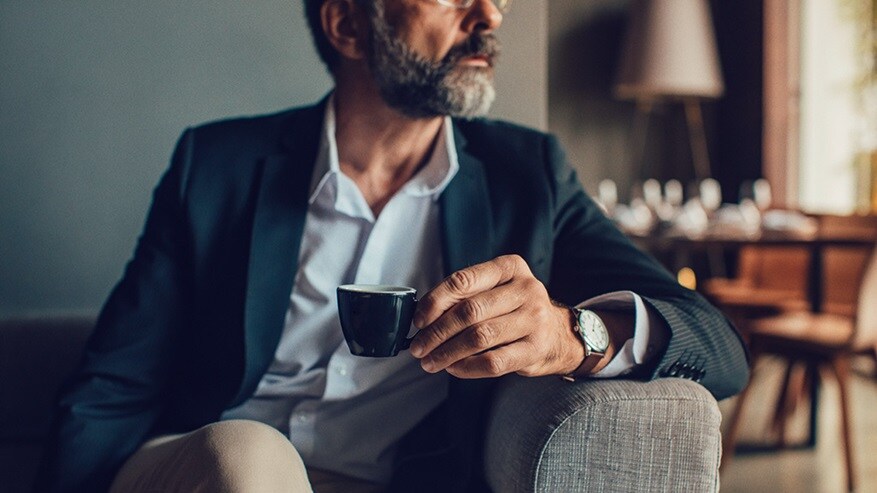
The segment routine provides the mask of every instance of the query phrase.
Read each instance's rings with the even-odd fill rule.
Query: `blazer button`
[[[679,361],[676,361],[667,368],[662,372],[664,377],[669,376],[674,377],[678,376]]]
[[[680,372],[683,378],[690,379],[692,375],[692,368],[689,364],[685,363],[683,363],[680,368]]]

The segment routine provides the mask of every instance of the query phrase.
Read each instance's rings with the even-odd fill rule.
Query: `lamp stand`
[[[695,98],[684,98],[683,101],[688,129],[695,174],[698,179],[701,180],[712,177],[706,136],[702,113],[700,100]]]
[[[713,177],[710,162],[704,122],[702,114],[700,98],[682,98],[684,108],[695,177],[699,180]],[[655,100],[649,98],[637,99],[632,132],[631,141],[635,144],[632,162],[639,166],[640,174],[640,179],[654,178],[645,163],[645,152],[650,119],[654,109]]]
[[[655,177],[650,175],[646,165],[645,154],[648,130],[651,115],[654,103],[651,99],[637,99],[631,139],[635,144],[633,160],[632,162],[639,167],[639,179],[644,180]]]

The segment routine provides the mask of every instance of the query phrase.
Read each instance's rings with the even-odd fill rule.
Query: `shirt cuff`
[[[592,376],[598,378],[610,378],[629,374],[638,366],[650,360],[667,342],[668,334],[662,318],[651,309],[647,307],[639,295],[631,291],[617,291],[594,297],[579,304],[576,308],[589,309],[602,309],[616,311],[629,311],[633,309],[635,317],[634,336],[627,340],[609,363],[600,371]]]

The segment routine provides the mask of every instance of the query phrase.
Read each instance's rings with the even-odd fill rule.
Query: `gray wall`
[[[631,168],[630,134],[633,118],[633,104],[613,99],[612,90],[626,20],[628,0],[552,0],[549,16],[550,35],[549,80],[549,130],[556,134],[566,149],[569,161],[579,170],[581,180],[590,193],[596,193],[596,185],[601,179],[608,178],[615,180],[621,188],[619,192],[624,194],[634,178]]]
[[[0,316],[18,316],[37,312],[96,311],[120,275],[142,225],[152,188],[166,165],[173,145],[183,127],[210,119],[271,111],[316,100],[330,88],[330,81],[313,52],[298,1],[158,0],[147,2],[0,0]],[[505,48],[497,78],[499,95],[492,115],[543,128],[547,125],[547,0],[533,0],[508,14],[500,34]]]

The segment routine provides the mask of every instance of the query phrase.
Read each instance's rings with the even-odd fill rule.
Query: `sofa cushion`
[[[90,333],[94,323],[94,316],[61,316],[59,317],[29,318],[0,321],[0,375],[4,375],[0,382],[0,440],[19,439],[41,437],[45,434],[51,418],[52,408],[59,386],[70,374],[80,359],[85,341]]]

